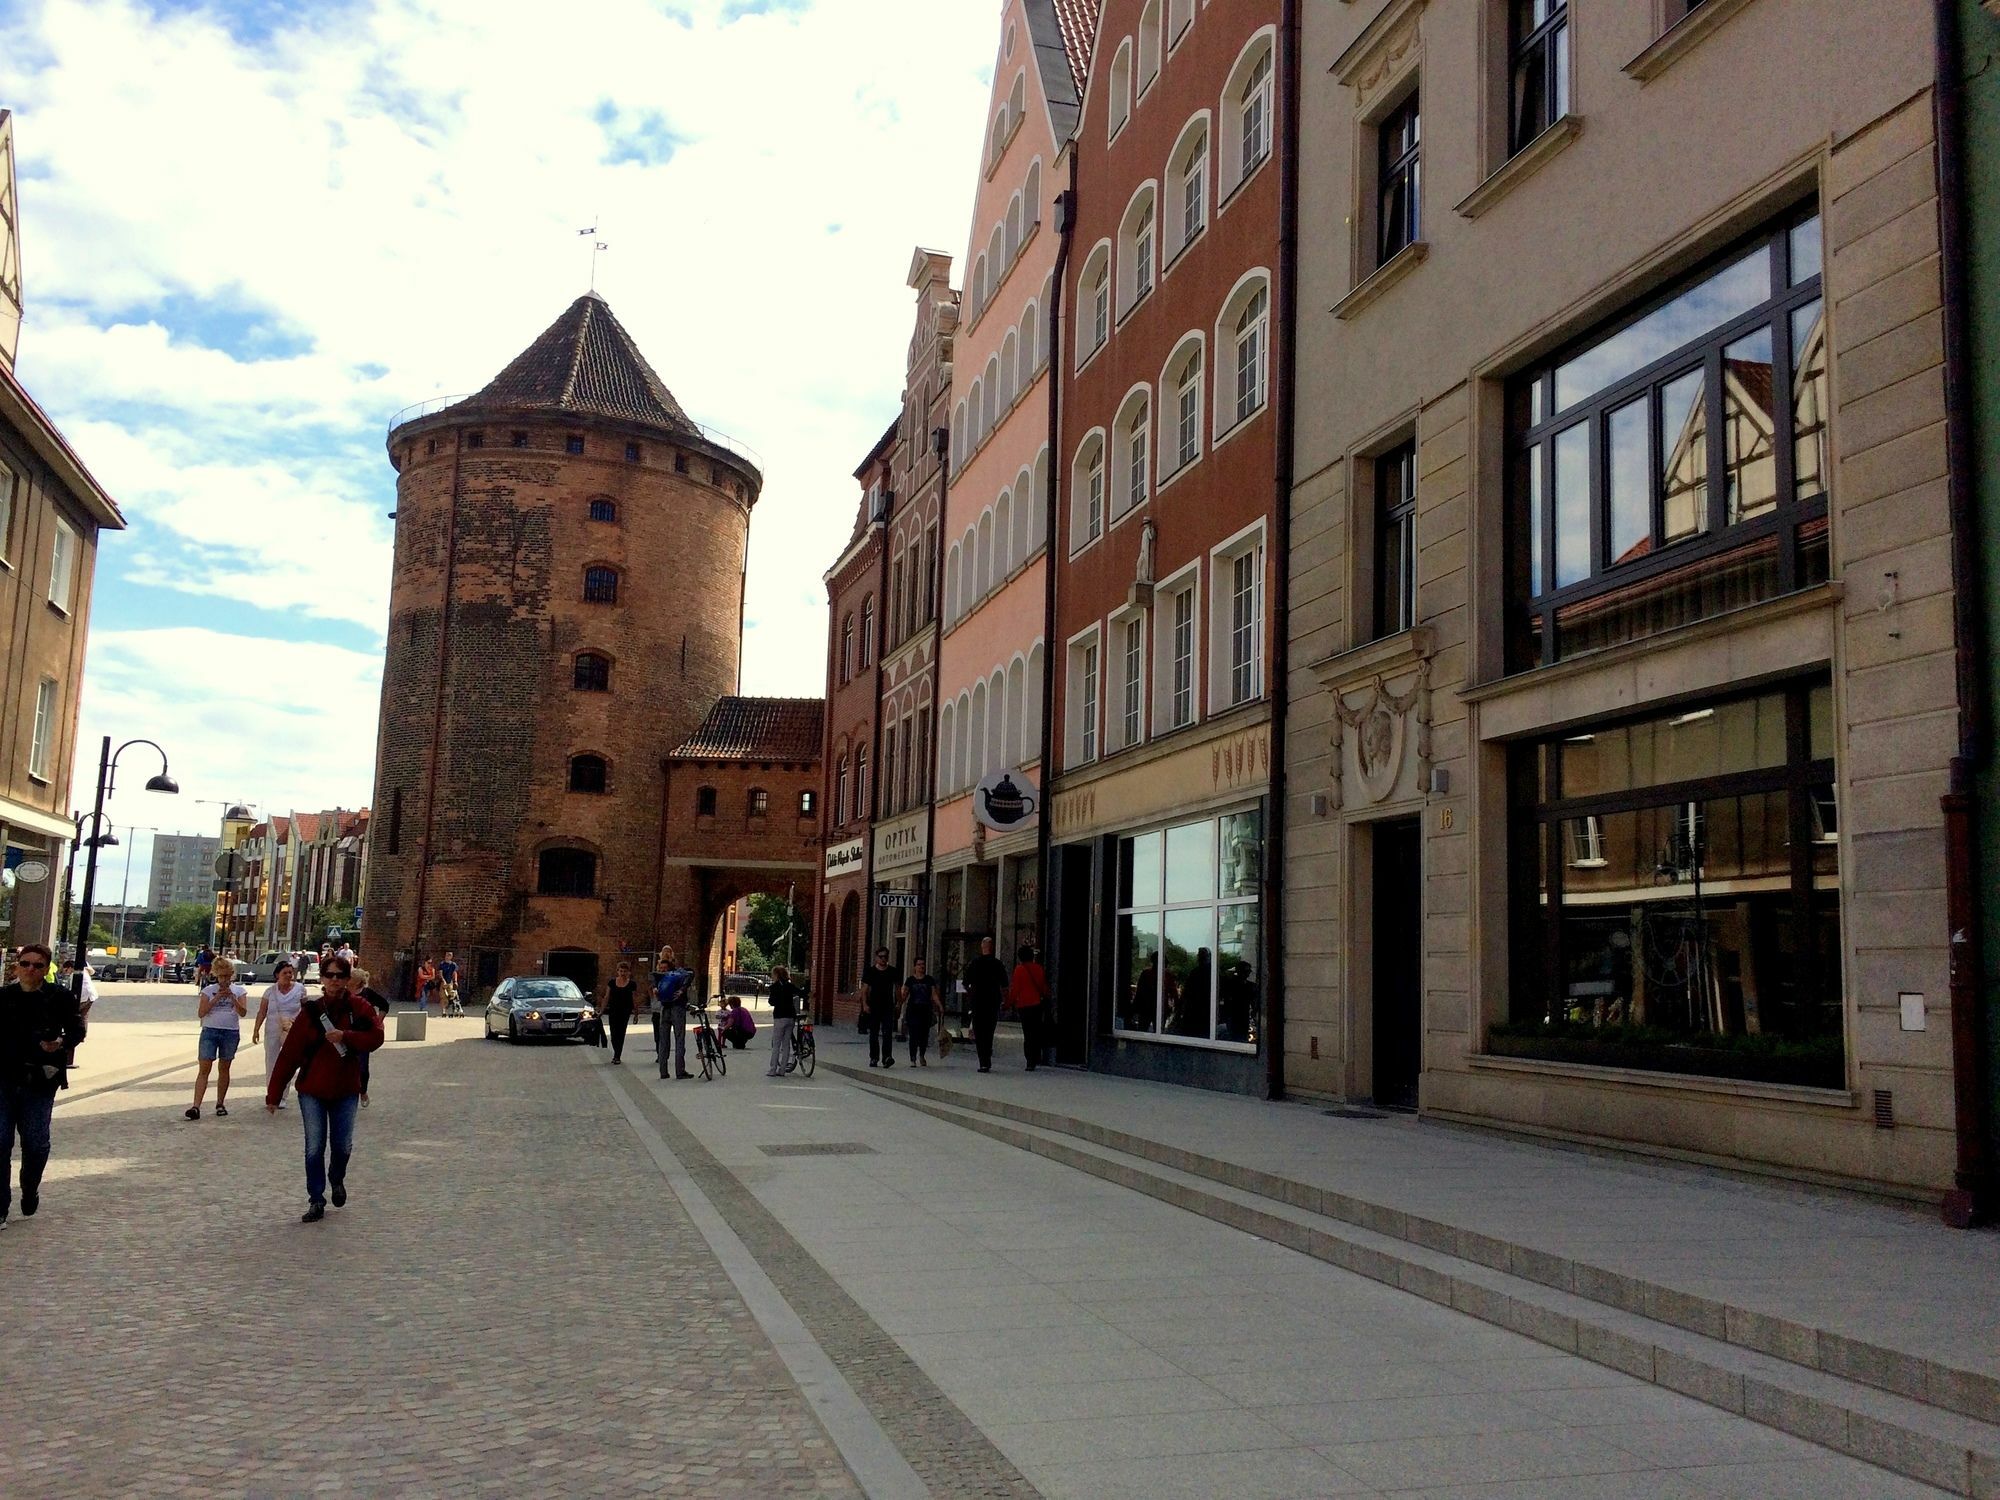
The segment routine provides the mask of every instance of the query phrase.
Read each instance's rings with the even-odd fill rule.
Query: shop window
[[[587,850],[561,847],[544,850],[539,854],[537,893],[543,895],[577,897],[589,897],[595,895],[596,856]]]
[[[1509,152],[1522,150],[1569,112],[1569,0],[1508,0],[1510,11],[1509,79],[1510,83]]]
[[[569,762],[568,789],[572,792],[591,794],[602,794],[607,790],[608,764],[602,757],[589,754],[573,756]]]
[[[1516,569],[1510,659],[1516,669],[1651,635],[1827,579],[1828,394],[1819,219],[1790,217],[1518,380],[1511,397]]]
[[[1136,835],[1119,841],[1112,1025],[1116,1033],[1179,1042],[1254,1050],[1258,1038],[1261,816],[1252,809]]]
[[[1831,688],[1820,681],[1589,727],[1513,751],[1518,807],[1513,827],[1515,972],[1509,1020],[1492,1028],[1490,1050],[1507,1055],[1835,1088],[1845,1086],[1840,949],[1841,898]]]

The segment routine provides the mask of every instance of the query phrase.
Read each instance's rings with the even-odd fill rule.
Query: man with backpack
[[[693,973],[677,964],[673,949],[666,947],[661,950],[656,968],[654,1026],[656,1055],[660,1078],[690,1079],[693,1075],[686,1068],[686,1026]],[[668,1028],[671,1032],[672,1071],[669,1075]]]
[[[343,1207],[348,1199],[345,1182],[359,1102],[365,1090],[364,1057],[384,1044],[381,1017],[369,1002],[352,992],[352,963],[335,956],[321,970],[322,998],[305,1000],[298,1019],[287,1033],[267,1085],[266,1111],[275,1114],[287,1083],[296,1075],[304,1138],[309,1207],[301,1222],[315,1222],[324,1219],[329,1185],[333,1207]]]

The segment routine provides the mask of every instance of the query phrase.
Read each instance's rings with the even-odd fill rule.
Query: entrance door
[[[1055,869],[1055,921],[1052,984],[1055,999],[1054,1038],[1058,1062],[1079,1067],[1088,1063],[1093,864],[1091,845],[1062,845],[1051,850]]]
[[[1372,947],[1374,1103],[1383,1108],[1416,1109],[1418,1102],[1418,1080],[1422,1062],[1422,937],[1421,834],[1418,819],[1382,822],[1373,826],[1373,943]]]
[[[598,983],[599,959],[595,952],[585,950],[561,949],[551,951],[546,955],[545,972],[551,976],[568,978],[587,994],[594,994]]]

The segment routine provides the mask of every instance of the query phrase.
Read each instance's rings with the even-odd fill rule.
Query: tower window
[[[625,446],[625,458],[627,462],[637,462],[641,460],[642,452],[640,444],[633,442],[628,442]]]
[[[714,817],[717,810],[717,789],[712,786],[700,786],[697,791],[697,816]]]
[[[553,848],[541,852],[538,862],[538,894],[544,895],[589,897],[595,894],[596,856],[587,850],[571,848]]]
[[[689,474],[688,460],[685,453],[676,452],[674,460],[674,471],[678,474]]]
[[[584,451],[584,438],[578,434],[570,434],[565,436],[565,452],[574,455],[581,455]]]
[[[515,448],[524,448],[528,446],[528,433],[523,430],[513,430],[510,435],[510,445]]]
[[[748,791],[747,806],[748,816],[762,818],[768,816],[769,806],[769,796],[767,790],[760,788],[753,788]]]
[[[484,437],[483,432],[472,432],[467,435],[467,447],[471,449],[483,449]]]
[[[618,572],[614,569],[603,565],[586,568],[583,594],[585,602],[608,604],[616,604],[618,597]]]
[[[817,804],[816,792],[810,789],[800,791],[798,798],[798,812],[801,817],[811,817],[815,815]]]
[[[602,794],[607,790],[608,769],[607,762],[601,757],[589,754],[573,756],[569,763],[568,791],[589,794]]]
[[[607,498],[596,498],[589,501],[589,519],[594,522],[617,523],[617,506],[615,501]]]
[[[574,690],[579,691],[608,692],[611,662],[608,657],[592,652],[578,653],[574,660]]]

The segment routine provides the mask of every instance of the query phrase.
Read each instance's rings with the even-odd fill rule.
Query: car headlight
[[[530,1021],[539,1021],[541,1018],[541,1013],[537,1010],[531,1010],[526,1013],[526,1019]]]
[[[593,1007],[585,1005],[581,1011],[581,1019],[586,1020],[593,1019],[596,1013]]]

